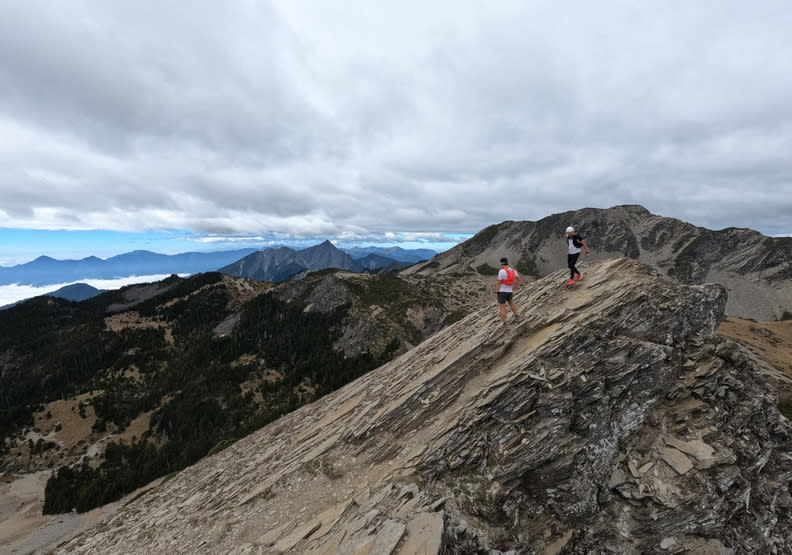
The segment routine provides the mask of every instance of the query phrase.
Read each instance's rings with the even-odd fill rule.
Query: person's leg
[[[516,307],[514,302],[511,300],[509,300],[509,304],[510,308],[514,315],[519,317],[519,315]]]
[[[504,325],[506,324],[506,304],[509,299],[507,293],[499,291],[497,295],[497,301],[499,306],[500,314],[501,319]]]
[[[570,269],[570,279],[574,281],[575,274],[579,273],[575,265],[577,260],[579,256],[579,252],[575,254],[568,254],[568,265]]]

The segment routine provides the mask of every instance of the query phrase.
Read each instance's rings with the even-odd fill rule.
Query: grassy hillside
[[[183,279],[176,277],[154,284],[132,286],[79,303],[40,297],[0,313],[0,428],[2,469],[14,471],[57,468],[46,489],[45,512],[83,511],[113,500],[155,478],[179,470],[273,420],[379,366],[463,314],[468,298],[461,298],[442,280],[349,274],[324,271],[300,281],[278,285],[209,273]],[[81,425],[85,432],[81,435],[73,431]]]

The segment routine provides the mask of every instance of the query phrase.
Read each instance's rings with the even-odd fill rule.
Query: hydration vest
[[[516,272],[515,270],[511,268],[506,268],[507,278],[503,280],[500,280],[500,283],[507,286],[512,286],[516,278]]]

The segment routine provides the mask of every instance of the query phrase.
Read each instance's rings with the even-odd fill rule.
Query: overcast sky
[[[2,0],[0,14],[0,228],[121,231],[172,230],[204,242],[252,235],[271,239],[330,238],[344,241],[445,240],[443,233],[471,233],[504,220],[535,220],[568,209],[634,204],[708,228],[749,227],[769,235],[792,234],[792,13],[789,1],[459,1],[156,1]]]

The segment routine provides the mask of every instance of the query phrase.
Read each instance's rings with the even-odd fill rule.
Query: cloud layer
[[[561,210],[632,203],[709,228],[750,227],[768,234],[792,234],[792,33],[792,12],[784,1],[667,3],[447,2],[266,2],[127,2],[8,0],[0,8],[0,227],[63,229],[181,229],[204,233],[372,239],[391,233],[467,233],[507,219],[537,219]]]
[[[156,275],[139,276],[135,276],[113,279],[84,279],[79,281],[43,286],[35,286],[14,284],[12,285],[0,285],[0,307],[38,296],[55,292],[64,287],[80,283],[88,284],[98,289],[107,290],[112,290],[119,289],[127,285],[142,283],[149,283],[163,280],[169,276],[169,274],[154,274]]]

